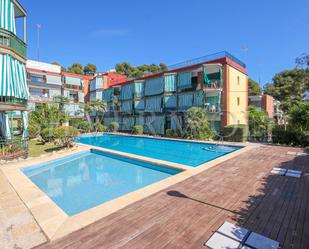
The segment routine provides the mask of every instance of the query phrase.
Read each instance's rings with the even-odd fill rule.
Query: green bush
[[[107,131],[107,127],[100,123],[100,124],[97,125],[97,131],[100,132],[106,132]]]
[[[201,140],[213,138],[214,135],[209,125],[206,111],[202,108],[198,107],[191,107],[185,114],[185,131],[183,135],[185,138],[190,139],[203,139]]]
[[[132,128],[132,134],[139,135],[143,134],[144,130],[142,125],[134,125]]]
[[[224,127],[222,133],[223,131],[224,140],[234,142],[243,142],[247,141],[248,137],[248,126],[246,125],[232,125]]]
[[[71,147],[75,139],[78,132],[76,128],[71,126],[63,127],[65,126],[61,126],[54,129],[54,135],[55,139],[57,139],[58,144],[62,146]]]
[[[71,118],[69,121],[69,125],[78,129],[80,129],[79,127],[81,123],[85,122],[84,119],[80,118]]]
[[[28,131],[30,139],[31,138],[36,138],[40,133],[40,126],[38,124],[32,123],[34,124],[29,124]]]
[[[114,132],[118,131],[119,127],[119,123],[117,122],[111,122],[108,128],[109,131]]]
[[[41,132],[40,134],[43,142],[45,143],[47,142],[51,142],[55,140],[54,129],[56,128],[44,128]]]
[[[91,130],[91,126],[88,121],[82,121],[84,122],[80,122],[77,128],[79,129],[84,133],[90,132]]]
[[[273,143],[284,144],[292,146],[302,146],[304,147],[309,146],[309,132],[297,131],[292,128],[294,127],[287,126],[286,130],[284,126],[285,125],[278,125],[274,127],[272,131],[272,137]]]
[[[180,137],[181,136],[178,130],[167,129],[166,132],[166,136],[168,137],[177,138],[175,137]]]

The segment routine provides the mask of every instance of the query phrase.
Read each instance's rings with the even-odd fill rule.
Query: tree
[[[87,64],[86,67],[85,65],[83,71],[85,75],[94,75],[96,73],[97,69],[96,65],[94,64],[89,64],[91,63]]]
[[[262,90],[259,84],[255,81],[251,79],[249,79],[248,84],[248,92],[249,96],[256,95],[260,95],[262,92]]]
[[[265,112],[257,110],[258,109],[254,106],[249,106],[249,126],[250,136],[253,137],[259,141],[268,138],[268,135],[272,128],[272,122],[271,120]]]
[[[57,62],[52,62],[51,64],[60,66],[61,67],[61,71],[64,72],[66,72],[66,68],[61,65]]]
[[[291,127],[293,127],[294,130],[302,132],[307,132],[309,135],[309,102],[307,101],[300,101],[291,107],[289,114],[289,123]]]
[[[79,74],[83,75],[84,74],[83,67],[80,63],[74,63],[68,68],[68,72],[75,73],[75,74]]]
[[[165,63],[161,63],[159,64],[161,72],[167,71],[168,69],[167,65]]]
[[[267,84],[264,90],[268,94],[281,101],[283,110],[286,111],[292,106],[292,104],[303,99],[305,93],[308,88],[306,84],[306,80],[307,74],[306,70],[302,69],[294,69],[292,70],[286,70],[282,72],[275,75],[272,83]]]
[[[68,121],[68,115],[65,111],[64,108],[65,104],[69,103],[69,98],[64,96],[58,95],[59,96],[54,96],[53,99],[54,103],[57,104],[58,108],[59,115],[59,119],[60,125]]]
[[[198,107],[191,107],[185,114],[185,137],[191,139],[209,139],[213,137],[214,135],[209,126],[207,115],[206,111],[202,108]]]
[[[95,100],[81,104],[82,108],[84,108],[84,112],[86,116],[86,118],[90,125],[92,125],[90,114],[93,112],[95,112],[95,123],[94,128],[96,132],[99,124],[102,120],[100,120],[100,115],[98,114],[106,112],[107,108],[107,105],[105,101],[98,99]],[[101,115],[102,117],[104,116],[102,115]]]
[[[309,71],[309,55],[304,54],[299,57],[295,59],[297,60],[295,61],[298,68],[302,68],[306,69],[306,67]]]
[[[115,68],[117,73],[123,74],[128,76],[129,77],[141,77],[149,74],[158,73],[165,71],[167,71],[167,67],[166,64],[162,63],[158,64],[160,65],[153,64],[147,65],[149,64],[145,64],[135,67],[131,65],[127,62],[122,62],[124,63],[118,63]]]
[[[117,73],[127,75],[129,78],[131,75],[134,71],[134,67],[132,67],[128,62],[124,62],[122,63],[118,63],[115,68]]]
[[[45,103],[40,106],[37,107],[36,110],[31,112],[29,116],[29,124],[36,124],[40,126],[41,130],[45,128],[54,127],[58,125],[59,123],[59,111],[57,106]]]

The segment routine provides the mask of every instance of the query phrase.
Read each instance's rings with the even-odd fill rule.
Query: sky
[[[309,0],[261,0],[257,1],[249,0],[223,0],[219,1],[199,0],[157,0],[153,1],[139,0],[120,0],[116,1],[96,0],[83,1],[77,0],[54,0],[50,1],[28,0],[19,0],[28,12],[27,23],[28,58],[38,60],[38,31],[37,24],[40,24],[39,60],[45,62],[51,62],[56,61],[66,67],[75,62],[83,64],[92,63],[96,64],[99,72],[114,69],[115,64],[126,61],[133,65],[137,65],[163,62],[169,65],[213,53],[226,50],[246,63],[249,77],[259,82],[263,85],[271,80],[275,73],[295,67],[295,58],[304,53],[309,53]]]

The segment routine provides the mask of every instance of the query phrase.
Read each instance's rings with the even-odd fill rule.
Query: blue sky
[[[117,62],[127,61],[134,65],[164,62],[168,64],[172,64],[219,51],[226,50],[246,62],[250,77],[258,81],[262,84],[269,82],[274,74],[282,70],[294,67],[295,58],[303,53],[309,53],[309,2],[305,0],[267,0],[253,1],[245,0],[237,1],[223,0],[219,1],[197,0],[184,1],[180,0],[160,0],[152,1],[130,0],[107,1],[97,0],[88,1],[58,0],[47,1],[29,0],[20,0],[28,12],[27,26],[28,38],[28,59],[37,59],[37,24],[41,24],[40,39],[40,60],[46,62],[57,61],[65,66],[78,62],[85,64],[91,62],[98,66],[99,71],[111,70]]]

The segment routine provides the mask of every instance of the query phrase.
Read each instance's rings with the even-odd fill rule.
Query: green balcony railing
[[[23,57],[26,58],[27,53],[26,55],[27,48],[26,44],[17,36],[13,33],[7,30],[0,28],[0,46],[5,46],[13,50],[18,54]]]

